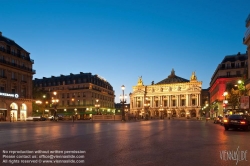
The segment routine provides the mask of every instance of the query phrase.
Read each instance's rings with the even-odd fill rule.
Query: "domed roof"
[[[188,80],[175,75],[175,73],[174,69],[172,69],[171,74],[165,79],[155,84],[169,84],[176,83],[191,82]]]

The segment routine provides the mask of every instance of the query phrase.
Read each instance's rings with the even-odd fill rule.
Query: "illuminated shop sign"
[[[2,93],[0,91],[0,96],[4,96],[9,97],[18,98],[19,96],[20,95],[16,94]]]

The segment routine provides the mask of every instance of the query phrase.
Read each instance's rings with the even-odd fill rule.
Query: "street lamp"
[[[146,120],[148,120],[148,110],[150,106],[149,100],[147,96],[145,99],[145,101],[144,106],[146,114],[145,117]]]
[[[53,92],[53,93],[55,96],[56,97],[52,97],[52,104],[54,107],[54,120],[57,114],[57,106],[59,101],[60,100],[56,98],[57,92]]]
[[[97,98],[96,101],[95,107],[97,111],[97,114],[99,114],[99,110],[100,106],[99,101]]]
[[[124,95],[125,86],[123,84],[121,87],[122,91],[122,95],[120,95],[120,101],[122,104],[122,121],[125,121],[125,111],[124,104],[126,103],[126,99],[127,97],[128,96]]]
[[[159,109],[161,113],[161,119],[165,119],[164,118],[163,110],[164,110],[162,106],[163,105],[160,105],[160,109]]]
[[[226,100],[226,95],[227,97],[228,93],[226,90],[223,94],[224,98],[223,103],[223,107],[224,111],[223,109],[223,115],[226,111],[226,105],[228,104],[228,100]]]
[[[248,105],[249,101],[249,97],[246,93],[246,88],[244,84],[244,81],[240,80],[238,81],[238,85],[235,86],[238,86],[239,96],[238,105],[238,109],[243,109],[247,112],[245,113],[249,112],[244,109],[249,109],[249,103]]]
[[[42,101],[38,100],[37,100],[34,102],[38,105],[41,105],[42,103]],[[38,113],[38,110],[35,111]]]

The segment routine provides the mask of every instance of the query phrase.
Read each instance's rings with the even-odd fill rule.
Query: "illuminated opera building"
[[[20,120],[25,120],[27,116],[30,116],[32,112],[32,82],[33,74],[35,74],[35,70],[32,69],[32,65],[34,64],[34,60],[30,59],[30,54],[11,39],[3,36],[0,31],[0,120],[9,120],[13,121]]]
[[[130,95],[130,114],[134,114],[136,116],[140,116],[156,118],[163,118],[167,116],[170,117],[198,117],[201,109],[201,100],[202,82],[197,80],[195,72],[192,73],[190,80],[186,79],[180,77],[175,75],[175,71],[173,69],[170,75],[165,79],[155,84],[153,81],[151,85],[144,85],[143,82],[142,77],[139,77],[137,85],[133,87],[133,91]]]
[[[40,79],[35,78],[33,81],[34,87],[44,91],[44,92],[48,93],[51,98],[41,99],[46,101],[44,102],[51,103],[50,105],[46,111],[48,111],[47,114],[54,114],[54,111],[57,111],[57,114],[68,115],[77,115],[77,119],[83,119],[92,116],[92,114],[111,114],[115,113],[114,98],[115,97],[113,87],[103,78],[97,75],[93,75],[90,73],[86,73],[80,72],[80,74],[61,75],[56,77],[54,76],[48,78],[44,77]],[[51,102],[52,98],[57,99],[56,108],[53,105],[56,103],[52,103]],[[56,95],[52,94],[56,91]]]

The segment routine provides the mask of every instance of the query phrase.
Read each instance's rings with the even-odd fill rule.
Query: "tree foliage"
[[[230,83],[227,83],[226,88],[227,93],[228,91],[228,95],[226,97],[227,102],[228,100],[228,105],[229,105],[233,108],[231,109],[236,109],[236,107],[239,107],[240,90],[239,86],[235,86],[232,82],[228,82]]]
[[[38,110],[40,113],[45,110],[48,105],[46,104],[46,100],[49,103],[50,96],[49,93],[48,94],[45,90],[41,89],[38,88],[33,86],[33,99],[34,99],[32,103],[33,111],[36,112]],[[37,104],[36,101],[38,101],[38,100],[42,102],[41,104]]]

